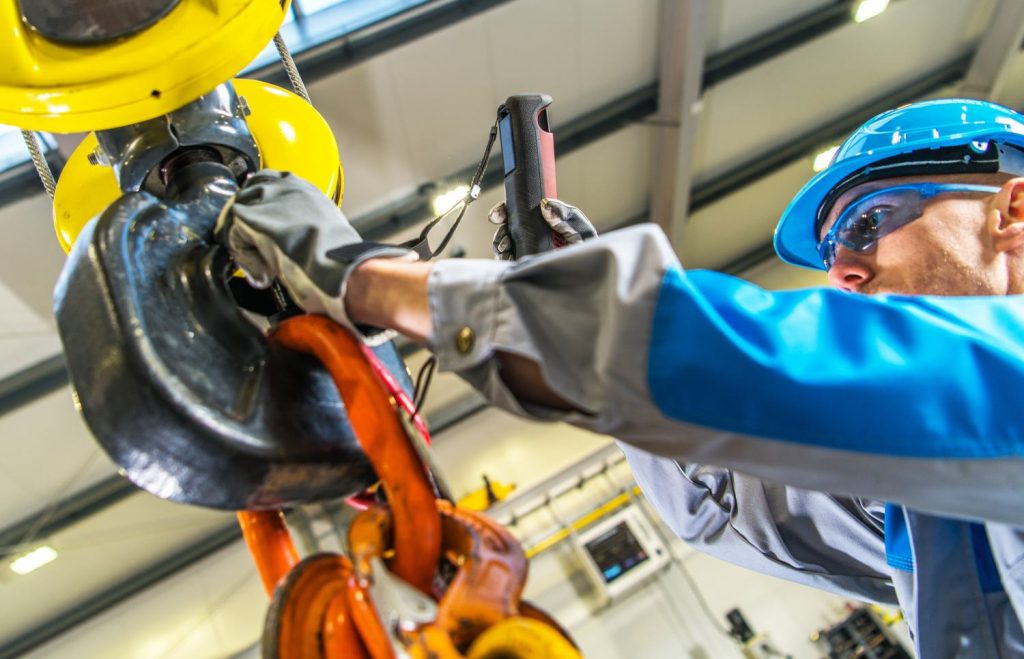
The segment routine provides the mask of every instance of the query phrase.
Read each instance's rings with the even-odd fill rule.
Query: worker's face
[[[879,239],[873,252],[860,253],[839,245],[828,278],[832,285],[850,292],[937,295],[990,295],[1011,293],[1011,269],[1007,253],[1019,253],[1024,245],[1024,224],[1017,216],[1024,218],[1024,177],[1005,182],[995,195],[964,194],[943,194],[927,200],[921,217]],[[870,192],[900,184],[915,182],[972,182],[968,176],[909,177],[875,181],[853,188],[842,195],[832,208],[818,238],[825,235],[848,204]]]

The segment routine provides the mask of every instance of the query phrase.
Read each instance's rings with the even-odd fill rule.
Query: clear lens
[[[924,211],[924,201],[941,193],[977,193],[992,194],[999,191],[998,187],[966,184],[944,184],[920,183],[890,187],[870,193],[850,203],[842,212],[819,245],[819,253],[827,270],[831,268],[839,245],[860,253],[869,253],[873,251],[879,239],[921,217]]]
[[[831,267],[839,245],[856,252],[865,253],[872,251],[880,238],[920,217],[923,209],[923,199],[919,190],[911,187],[899,187],[881,190],[864,196],[849,204],[837,219],[820,245],[819,252],[827,269]]]
[[[878,239],[920,217],[923,211],[923,200],[919,191],[912,188],[882,190],[864,197],[849,205],[837,221],[837,242],[856,251],[864,252],[872,248]]]

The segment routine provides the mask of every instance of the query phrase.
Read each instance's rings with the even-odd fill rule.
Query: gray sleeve
[[[683,440],[652,408],[642,376],[647,360],[645,348],[658,292],[665,269],[676,261],[659,232],[642,227],[576,247],[572,251],[518,262],[468,261],[436,264],[431,285],[435,330],[431,347],[438,355],[441,368],[458,371],[494,403],[514,413],[544,419],[566,421],[605,433],[621,431],[627,423],[633,432],[666,432]],[[885,561],[880,504],[779,485],[717,467],[682,463],[622,444],[641,489],[673,531],[688,544],[737,565],[842,595],[895,605],[895,597]],[[519,401],[504,387],[496,360],[490,358],[496,350],[520,354],[539,362],[550,385],[575,404],[593,414],[565,414]],[[457,339],[468,328],[475,338],[471,346]],[[579,272],[591,273],[592,279],[580,281]],[[528,304],[529,314],[519,313]]]
[[[441,261],[435,265],[429,283],[433,330],[429,348],[437,355],[439,369],[454,371],[478,388],[492,403],[514,413],[543,419],[567,421],[604,434],[628,434],[627,428],[650,429],[652,417],[662,417],[651,402],[646,383],[647,347],[659,289],[667,268],[678,263],[664,235],[651,224],[619,231],[560,251],[514,261]],[[557,412],[517,400],[502,382],[498,361],[491,359],[496,351],[518,354],[538,363],[549,386],[586,414]],[[476,338],[468,351],[458,337],[469,329]]]
[[[515,262],[469,261],[438,262],[428,284],[434,326],[430,342],[442,370],[456,371],[496,405],[511,412],[540,419],[564,421],[617,438],[650,453],[690,463],[715,465],[759,478],[808,490],[897,502],[925,512],[1024,526],[1024,507],[1019,492],[1024,463],[1018,456],[989,459],[896,455],[863,450],[853,443],[847,448],[796,441],[780,432],[767,437],[726,430],[667,416],[656,403],[649,388],[648,371],[653,325],[665,275],[680,266],[664,234],[651,224],[618,231],[557,252]],[[581,411],[566,414],[520,401],[504,386],[495,352],[515,353],[538,363],[548,384]],[[679,389],[669,393],[677,398],[697,395],[720,370],[716,354],[701,352],[693,334],[701,319],[677,315],[673,327],[657,326],[661,336],[672,331],[695,362],[678,376]],[[775,393],[766,389],[759,400],[735,400],[737,413],[766,410]],[[906,384],[898,380],[881,381],[872,395],[885,396]],[[798,423],[797,415],[775,415],[766,419],[779,426]],[[909,326],[925,317],[919,309],[901,315]],[[732,339],[741,345],[749,337],[739,336]],[[694,313],[701,313],[700,301],[694,301]],[[814,350],[807,342],[800,349]]]
[[[898,604],[885,560],[883,503],[799,489],[758,479],[722,468],[678,462],[620,444],[641,489],[669,527],[685,542],[718,558],[755,571],[821,589],[843,596],[889,605]]]

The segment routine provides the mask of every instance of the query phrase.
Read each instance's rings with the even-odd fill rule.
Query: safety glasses
[[[873,253],[879,239],[921,217],[927,200],[940,194],[955,193],[993,194],[999,191],[999,187],[953,183],[945,184],[931,183],[913,183],[886,188],[872,192],[851,202],[842,212],[818,246],[818,251],[827,271],[833,265],[838,247],[842,246],[859,253]]]

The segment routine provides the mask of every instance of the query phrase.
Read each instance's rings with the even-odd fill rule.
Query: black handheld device
[[[503,161],[509,236],[512,242],[513,252],[517,258],[525,255],[549,251],[561,246],[560,238],[551,231],[541,215],[540,204],[542,198],[557,198],[554,151],[554,137],[549,127],[547,110],[552,101],[550,96],[542,94],[511,95],[498,110],[498,125]]]

